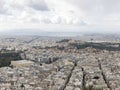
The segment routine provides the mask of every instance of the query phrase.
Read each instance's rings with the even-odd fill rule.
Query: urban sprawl
[[[112,41],[96,40],[93,38],[82,40],[74,38],[66,37],[56,37],[24,36],[0,36],[0,69],[0,90],[120,90],[120,46],[119,42],[116,41],[116,43]]]

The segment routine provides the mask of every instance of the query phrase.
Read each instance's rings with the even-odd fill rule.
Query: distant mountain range
[[[0,35],[33,35],[46,36],[80,36],[83,34],[80,32],[66,32],[54,31],[50,31],[36,30],[7,30],[3,31],[0,31]]]
[[[95,31],[95,30],[80,31],[72,30],[74,31],[66,31],[68,30],[64,31],[59,31],[61,30],[55,31],[51,31],[47,30],[49,31],[44,30],[40,30],[34,29],[36,30],[32,29],[25,29],[27,30],[22,29],[18,29],[16,30],[8,30],[0,31],[0,35],[32,35],[47,36],[77,36],[90,35],[105,34],[119,34],[119,32],[112,31],[108,32],[109,31],[105,32],[104,31],[104,30]]]

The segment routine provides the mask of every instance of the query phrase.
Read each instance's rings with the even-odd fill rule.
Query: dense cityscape
[[[120,90],[120,0],[0,0],[0,90]]]
[[[95,40],[92,34],[91,38],[90,36],[86,37],[87,36],[81,37],[63,37],[31,36],[1,36],[0,39],[0,90],[120,90],[120,50],[119,37],[117,40],[112,38],[107,38],[106,40],[101,38],[97,35]]]

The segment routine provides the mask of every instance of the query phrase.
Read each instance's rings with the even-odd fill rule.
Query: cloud
[[[120,19],[119,20],[120,16],[119,18],[120,14],[120,0],[79,0],[73,1],[75,0],[69,0],[69,3],[68,0],[64,0],[67,2],[77,8],[78,8],[79,12],[78,10],[79,14],[81,11],[82,13],[86,19],[87,20],[92,24],[100,24],[107,23],[105,24],[109,23],[108,24],[112,23],[110,24],[116,23],[114,24],[119,23],[120,25],[120,22],[118,22]],[[117,19],[117,23],[116,21]]]
[[[119,9],[120,9],[119,3],[120,5],[120,0],[79,0],[73,1],[75,0],[69,0],[70,1],[68,2],[68,0],[65,0],[67,2],[73,5],[76,7],[77,7],[81,10],[86,13],[93,14],[98,14],[96,13],[100,14],[100,13],[104,14],[109,13],[107,14],[114,13],[120,13]]]
[[[0,3],[1,8],[0,9],[0,24],[5,23],[3,24],[15,23],[20,24],[22,23],[27,24],[25,23],[34,24],[49,24],[54,26],[55,24],[66,25],[76,25],[81,26],[98,25],[107,25],[105,26],[112,25],[119,25],[120,23],[120,0],[1,0]]]
[[[36,10],[44,11],[49,10],[49,9],[45,1],[46,0],[30,0],[29,5],[30,7]]]
[[[15,22],[16,23],[38,23],[42,24],[40,23],[49,24],[77,24],[82,25],[83,23],[83,18],[81,21],[81,18],[77,17],[80,15],[78,15],[73,11],[75,11],[74,6],[71,5],[66,2],[61,0],[61,1],[51,0],[1,0],[0,5],[1,5],[0,12],[0,22],[3,23],[3,22],[8,23],[8,22],[11,23]],[[65,7],[67,8],[64,8]]]

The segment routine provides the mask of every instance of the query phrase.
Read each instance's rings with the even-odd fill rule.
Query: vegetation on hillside
[[[19,53],[13,52],[8,52],[6,53],[0,53],[0,67],[9,66],[11,62],[11,61],[16,60],[21,60],[21,57]]]

